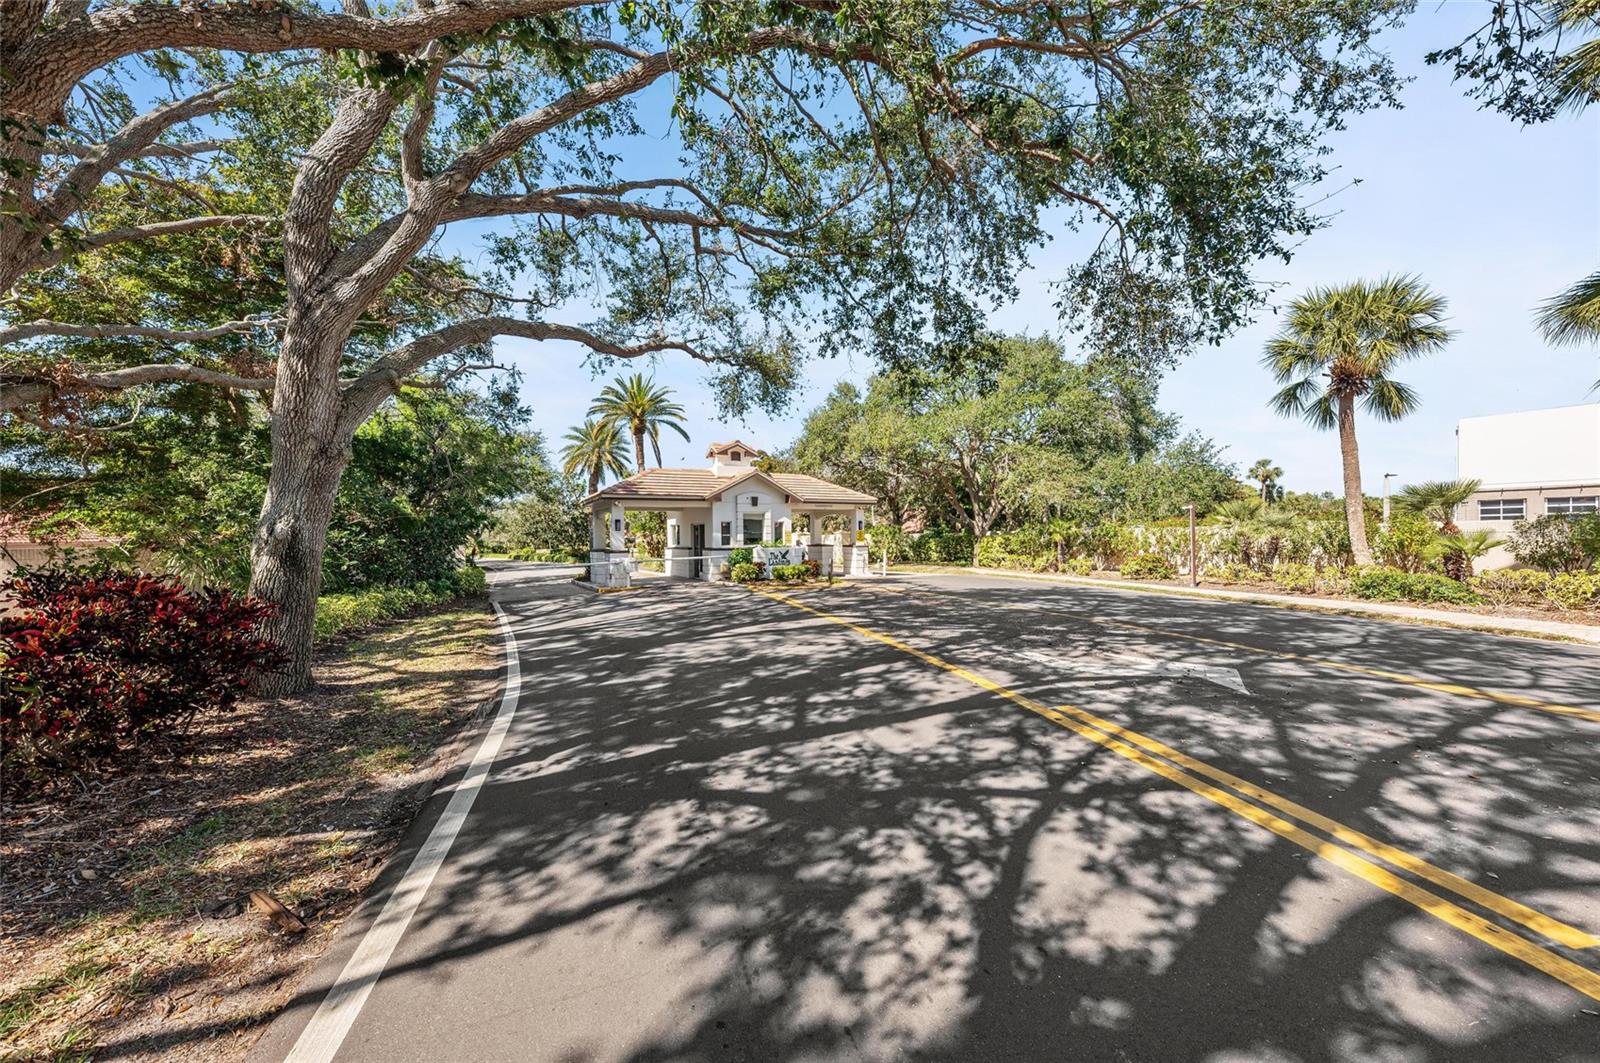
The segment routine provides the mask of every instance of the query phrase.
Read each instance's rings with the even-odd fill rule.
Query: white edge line
[[[506,612],[495,602],[493,607],[502,630],[506,659],[506,680],[496,715],[446,808],[390,896],[285,1059],[285,1063],[329,1063],[339,1049],[455,841],[496,758],[515,713],[522,682],[516,644]]]

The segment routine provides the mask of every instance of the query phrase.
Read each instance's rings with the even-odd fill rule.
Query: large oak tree
[[[184,4],[18,0],[1,35],[0,283],[16,300],[155,241],[241,231],[270,246],[279,299],[258,314],[223,320],[56,320],[3,311],[0,408],[47,426],[79,413],[82,395],[190,381],[271,396],[272,468],[252,549],[252,591],[278,604],[272,631],[292,652],[276,690],[309,682],[309,639],[330,509],[356,428],[408,379],[454,375],[485,363],[495,336],[579,342],[599,361],[669,355],[701,360],[725,409],[783,403],[807,354],[864,349],[891,367],[920,362],[978,330],[985,301],[1014,295],[1013,277],[1046,235],[1082,228],[1090,237],[1063,282],[1062,304],[1099,347],[1158,364],[1235,326],[1260,302],[1249,271],[1262,256],[1282,256],[1321,221],[1301,199],[1321,175],[1319,137],[1353,111],[1391,98],[1395,79],[1369,42],[1406,0],[1090,0],[1042,5],[998,0],[420,1],[408,13],[376,18],[357,0],[337,12],[301,2]],[[438,249],[450,226],[487,230],[488,260],[475,271]],[[579,321],[567,316],[578,293],[601,308]]]

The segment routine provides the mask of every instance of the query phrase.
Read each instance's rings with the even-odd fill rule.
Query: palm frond
[[[1286,416],[1302,416],[1308,407],[1315,403],[1321,388],[1315,379],[1305,378],[1290,384],[1276,393],[1270,401],[1271,407],[1280,414]]]
[[[1324,392],[1306,406],[1302,413],[1303,420],[1320,430],[1331,430],[1337,426],[1338,420],[1334,397]]]
[[[1392,421],[1399,420],[1413,412],[1420,406],[1420,397],[1409,386],[1384,376],[1380,376],[1370,381],[1369,389],[1362,399],[1363,407],[1370,413],[1381,420]]]
[[[1536,312],[1536,324],[1548,342],[1557,345],[1570,345],[1587,342],[1600,342],[1600,271],[1584,278],[1546,302]]]

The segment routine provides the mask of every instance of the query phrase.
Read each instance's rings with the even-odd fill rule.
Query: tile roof
[[[656,468],[637,473],[600,490],[584,501],[598,498],[615,499],[707,500],[752,477],[768,479],[797,502],[819,504],[870,505],[876,501],[872,496],[807,475],[786,473],[768,474],[757,469],[732,476],[717,476],[707,469],[686,469]]]
[[[732,482],[736,477],[718,477],[708,469],[683,469],[657,468],[642,471],[601,489],[590,497],[637,498],[706,499],[719,490],[721,485]]]
[[[777,473],[770,476],[789,494],[800,501],[814,503],[842,503],[860,505],[871,505],[877,501],[873,496],[804,474]]]
[[[764,453],[758,448],[736,439],[728,442],[715,442],[709,445],[706,457],[713,457],[718,453],[737,448],[741,449],[753,455]]]

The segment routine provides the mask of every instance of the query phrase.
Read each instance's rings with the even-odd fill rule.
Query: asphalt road
[[[703,584],[597,596],[510,565],[492,576],[516,637],[522,692],[470,810],[426,890],[402,876],[451,800],[450,787],[430,804],[376,894],[257,1048],[257,1057],[363,1061],[934,1060],[1205,1061],[1219,1063],[1600,1061],[1600,886],[1600,651],[1585,647],[1270,608],[967,575],[894,577],[773,597]],[[398,939],[354,1010],[345,984],[336,1056],[306,1028],[327,1029],[328,993],[371,928]],[[404,927],[378,913],[400,882],[416,910]]]

